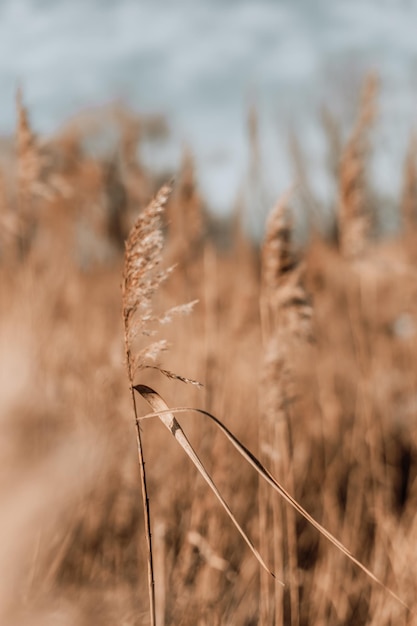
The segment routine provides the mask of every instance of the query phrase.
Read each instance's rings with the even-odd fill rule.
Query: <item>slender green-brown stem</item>
[[[150,607],[150,625],[156,626],[155,589],[149,500],[147,488],[142,440],[138,420],[133,384],[134,374],[138,369],[148,367],[143,351],[134,357],[131,352],[132,342],[138,335],[148,335],[147,323],[155,319],[152,313],[152,298],[162,281],[168,276],[169,272],[160,270],[164,238],[162,231],[161,214],[171,192],[171,185],[164,185],[148,206],[139,215],[130,232],[125,245],[125,254],[123,275],[122,292],[125,350],[131,396],[135,417],[143,503],[145,530],[148,547],[148,584]],[[154,358],[161,350],[160,341],[147,346]],[[159,370],[167,375],[171,373]]]
[[[155,626],[156,622],[155,607],[155,585],[153,561],[152,540],[149,497],[147,487],[144,456],[140,426],[137,420],[137,414],[136,403],[133,388],[131,385],[131,392],[136,424],[137,442],[141,479],[144,519],[146,534],[148,549],[148,584],[150,608],[150,618],[151,626]]]
[[[141,482],[141,488],[143,504],[144,521],[148,552],[147,558],[148,570],[148,583],[150,619],[151,626],[156,626],[155,595],[155,585],[153,559],[152,540],[150,512],[150,508],[146,477],[142,439],[140,427],[140,423],[138,419],[137,409],[132,377],[130,351],[126,341],[126,354],[129,379],[131,396],[134,413],[137,439],[137,443]]]

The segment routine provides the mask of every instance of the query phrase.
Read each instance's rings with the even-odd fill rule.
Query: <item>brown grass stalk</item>
[[[303,341],[311,337],[311,306],[302,282],[303,267],[300,266],[292,247],[291,230],[287,213],[288,194],[278,202],[268,220],[262,254],[262,279],[261,312],[264,352],[264,369],[262,391],[263,421],[261,435],[264,447],[271,446],[270,460],[279,481],[285,481],[291,492],[294,492],[294,479],[292,461],[292,445],[290,408],[294,392],[293,353],[299,351]],[[275,568],[284,571],[284,581],[289,585],[289,609],[285,603],[285,597],[279,589],[275,589],[275,616],[281,615],[282,624],[289,623],[293,626],[299,626],[298,572],[297,561],[297,544],[294,512],[273,500],[272,509]],[[265,527],[261,532],[267,532]]]
[[[370,149],[369,140],[369,132],[375,116],[375,103],[377,84],[376,77],[370,74],[364,86],[361,103],[357,121],[351,136],[342,155],[340,166],[339,183],[339,228],[340,248],[344,256],[352,258],[362,255],[366,249],[372,226],[369,197],[366,178],[367,163]]]
[[[123,280],[123,313],[125,349],[128,377],[135,422],[141,479],[143,505],[145,526],[148,549],[148,585],[151,626],[156,626],[155,601],[155,588],[150,511],[142,438],[141,434],[133,385],[136,371],[146,366],[146,361],[138,361],[132,354],[133,343],[138,334],[146,334],[148,326],[152,316],[152,298],[159,286],[166,276],[166,272],[160,271],[162,244],[161,221],[161,214],[171,191],[170,187],[166,186],[161,189],[156,197],[139,216],[130,233],[126,246]],[[159,349],[156,343],[155,347],[158,354]]]
[[[204,214],[205,200],[197,190],[193,163],[178,176],[179,184],[164,210],[168,187],[147,204],[161,180],[141,163],[141,141],[152,141],[146,119],[130,112],[123,116],[101,110],[79,116],[47,139],[34,132],[21,100],[15,141],[0,137],[0,165],[4,191],[0,205],[0,503],[4,512],[0,561],[0,614],[7,626],[150,624],[258,624],[415,626],[417,518],[417,292],[415,286],[415,229],[368,242],[378,203],[367,182],[372,114],[358,113],[361,135],[339,163],[342,132],[341,116],[330,99],[326,104],[332,112],[328,174],[339,171],[340,195],[354,224],[356,206],[367,214],[367,228],[360,217],[345,250],[323,239],[324,222],[319,224],[313,240],[296,255],[285,197],[269,222],[264,248],[258,246],[242,226]],[[415,165],[412,145],[405,163],[403,196],[392,202],[393,219],[413,222]],[[252,159],[258,181],[248,173],[245,198],[260,199],[260,162],[256,120],[252,120]],[[123,283],[123,316],[117,296],[123,263],[120,244],[135,221],[127,243]],[[198,377],[206,389],[177,384],[177,369]],[[267,571],[259,582],[261,558],[287,586],[276,584]],[[193,308],[177,303],[199,300],[189,320],[182,315]],[[188,440],[182,429],[182,414],[191,420]],[[230,525],[212,497],[213,491],[232,521]],[[137,390],[154,403],[150,415]],[[136,425],[136,443],[129,428],[132,409]],[[314,301],[314,342],[309,297]],[[126,361],[131,395],[126,394]],[[149,545],[143,539],[143,516]],[[257,559],[242,544],[240,533]],[[177,408],[201,405],[202,410]],[[226,426],[213,415],[224,416]]]

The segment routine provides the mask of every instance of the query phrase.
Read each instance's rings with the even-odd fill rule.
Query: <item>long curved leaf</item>
[[[265,480],[303,517],[327,539],[331,543],[335,546],[344,554],[371,579],[380,586],[405,608],[409,611],[412,612],[409,606],[393,591],[388,587],[360,561],[333,535],[310,515],[272,475],[262,464],[252,452],[244,446],[230,430],[216,417],[210,413],[202,409],[182,407],[168,410],[167,406],[164,411],[161,405],[157,408],[150,403],[155,412],[146,415],[138,419],[140,420],[154,417],[159,417],[163,422],[168,414],[176,421],[173,414],[189,412],[193,412],[209,418],[215,423],[239,452],[261,476]],[[142,385],[134,387],[145,397],[139,389],[144,389],[149,390],[159,398],[158,394],[149,388]]]
[[[143,385],[137,385],[133,387],[149,404],[155,412],[155,416],[158,416],[174,437],[189,457],[199,472],[208,484],[218,499],[232,521],[261,565],[269,574],[275,578],[274,574],[267,566],[260,554],[242,528],[224,499],[193,448],[187,438],[180,425],[161,396],[150,387]],[[283,585],[282,581],[278,581]]]

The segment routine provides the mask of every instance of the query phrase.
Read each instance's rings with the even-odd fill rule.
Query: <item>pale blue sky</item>
[[[247,169],[246,115],[250,98],[256,98],[261,116],[261,136],[264,155],[266,184],[272,196],[287,186],[294,177],[287,155],[288,131],[290,123],[297,130],[309,160],[312,183],[320,197],[329,197],[329,182],[323,165],[325,146],[318,120],[318,109],[324,101],[346,122],[351,121],[358,83],[368,70],[377,70],[382,80],[380,107],[380,131],[376,139],[375,176],[388,194],[398,193],[401,161],[410,128],[416,126],[417,56],[417,2],[413,0],[289,0],[285,1],[261,0],[141,0],[2,0],[0,7],[0,91],[2,95],[0,130],[9,133],[14,123],[14,95],[17,84],[22,84],[35,127],[49,133],[81,108],[123,97],[138,111],[166,113],[174,132],[166,153],[158,156],[161,162],[176,164],[184,140],[190,144],[196,155],[202,185],[216,211],[230,210]]]

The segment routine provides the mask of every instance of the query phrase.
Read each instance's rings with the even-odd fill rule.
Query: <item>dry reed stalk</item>
[[[157,353],[161,348],[159,343],[151,343],[151,348],[141,352],[134,358],[132,354],[132,345],[138,333],[146,331],[150,321],[158,321],[152,314],[152,298],[167,273],[159,269],[162,247],[162,235],[160,227],[160,215],[171,189],[163,188],[156,198],[140,216],[133,228],[126,245],[126,250],[123,289],[123,312],[125,331],[126,357],[131,391],[136,390],[147,400],[158,414],[161,420],[178,442],[211,488],[235,525],[258,560],[267,571],[272,574],[263,561],[260,555],[239,524],[199,459],[175,418],[159,395],[151,389],[143,385],[133,385],[135,372],[150,366],[145,363],[154,349]],[[143,450],[134,396],[132,397],[137,423],[137,433],[142,482],[142,488],[148,544],[148,581],[151,611],[151,623],[155,623],[155,598],[150,517],[143,457]],[[192,382],[164,370],[157,366],[153,366],[162,373],[187,382]]]
[[[148,549],[148,582],[151,624],[155,626],[156,621],[155,608],[155,590],[150,513],[141,435],[134,390],[138,391],[159,413],[160,419],[176,439],[214,492],[260,563],[267,569],[261,557],[239,524],[208,474],[172,413],[165,416],[164,411],[169,409],[157,393],[143,385],[132,385],[136,371],[149,367],[148,358],[156,359],[162,348],[161,342],[153,342],[149,347],[133,357],[132,350],[133,344],[139,333],[147,335],[150,330],[149,325],[153,322],[161,321],[161,318],[155,318],[152,311],[152,300],[161,283],[168,276],[168,272],[160,269],[163,240],[161,228],[161,214],[171,191],[170,187],[164,186],[155,198],[142,213],[133,227],[126,244],[126,250],[123,283],[123,316],[125,332],[125,348],[129,382],[135,416],[139,458],[141,473],[143,502]],[[163,369],[157,365],[152,366],[166,376],[187,382],[193,382]],[[168,320],[171,312],[163,318],[163,322]],[[177,307],[181,312],[185,307]]]
[[[371,217],[369,211],[368,193],[366,186],[366,170],[369,151],[369,132],[375,116],[375,103],[377,88],[377,83],[375,75],[370,75],[364,86],[359,114],[354,130],[343,153],[340,165],[339,184],[339,227],[340,247],[343,255],[349,258],[354,258],[363,254],[366,248],[371,228]]]
[[[359,264],[353,265],[339,260],[338,282],[344,294],[345,324],[349,332],[346,338],[351,346],[333,346],[334,354],[346,354],[349,349],[351,353],[348,376],[352,375],[352,408],[344,407],[349,420],[339,425],[342,429],[338,446],[339,458],[332,471],[327,471],[328,476],[343,471],[343,519],[328,523],[329,512],[338,508],[337,501],[325,505],[325,526],[330,527],[341,527],[340,537],[343,543],[350,546],[354,553],[362,554],[362,558],[379,579],[392,586],[382,563],[389,558],[386,549],[386,540],[380,524],[390,510],[390,482],[382,459],[390,436],[384,427],[375,405],[376,388],[375,383],[381,341],[386,342],[375,330],[379,324],[381,295],[374,282],[364,282],[362,273],[358,273]],[[342,623],[348,622],[353,606],[361,604],[363,611],[367,610],[369,617],[373,612],[373,606],[368,601],[368,590],[352,590],[351,598],[348,603],[344,594],[337,591],[337,579],[327,576],[328,587],[323,597],[323,586],[316,592],[319,597],[333,598],[332,610],[336,610]],[[323,491],[340,491],[340,486],[329,484]],[[334,319],[334,313],[328,311],[322,322],[326,323],[326,319]],[[322,617],[326,615],[327,608],[324,602],[320,610]],[[333,569],[339,569],[342,563],[336,563],[332,557]],[[334,288],[330,288],[328,292],[335,295]],[[312,607],[318,604],[313,597]],[[375,591],[370,587],[371,599]],[[341,323],[341,316],[334,326]],[[344,582],[340,581],[340,588],[344,587]]]
[[[212,412],[215,393],[216,382],[215,378],[217,369],[216,364],[219,344],[218,331],[218,292],[217,288],[219,275],[218,270],[218,260],[215,248],[209,241],[204,248],[204,336],[205,374],[204,378],[205,382],[205,409]]]
[[[290,232],[285,221],[283,214],[287,209],[283,201],[277,206],[273,222],[271,217],[266,230],[262,259],[262,280],[263,288],[261,294],[261,320],[263,337],[264,353],[269,349],[271,338],[274,334],[274,313],[271,309],[269,298],[269,286],[275,285],[282,266],[287,266],[291,259],[289,247]],[[263,452],[266,444],[272,444],[272,449],[266,455],[272,463],[279,481],[284,477],[277,457],[281,453],[275,447],[275,420],[282,418],[282,402],[271,401],[265,397],[275,390],[280,394],[282,387],[275,387],[275,376],[278,365],[278,355],[275,351],[270,360],[265,353],[263,375],[265,380],[261,387],[263,412],[263,416],[260,423],[260,447]],[[262,549],[266,550],[268,542],[268,519],[272,520],[273,540],[274,570],[283,578],[285,567],[283,555],[285,537],[283,535],[283,526],[284,514],[281,503],[277,503],[275,499],[271,502],[263,484],[260,491],[260,535],[263,539]],[[266,625],[270,623],[283,624],[285,619],[284,614],[284,591],[274,586],[274,606],[270,607],[269,581],[264,575],[261,579],[261,623]],[[276,340],[273,347],[279,350]],[[279,381],[283,372],[278,372]]]
[[[148,547],[148,584],[151,626],[156,626],[155,601],[155,588],[150,511],[141,433],[139,424],[133,384],[136,371],[146,366],[146,356],[156,358],[164,346],[160,343],[153,343],[146,353],[140,353],[138,357],[132,354],[134,342],[139,334],[147,335],[152,317],[152,298],[163,280],[167,277],[167,272],[160,268],[163,242],[161,227],[161,214],[171,192],[171,187],[165,185],[159,192],[155,198],[139,216],[131,231],[126,244],[122,291],[123,295],[123,314],[126,360],[132,403],[134,411],[141,479],[145,527]]]
[[[369,454],[366,448],[363,424],[362,419],[355,419],[358,411],[361,416],[370,411],[368,393],[366,397],[361,395],[362,401],[358,402],[357,397],[354,409],[355,420],[351,431],[349,426],[340,424],[338,428],[344,428],[338,448],[338,460],[332,460],[333,469],[328,466],[330,459],[326,454],[325,480],[323,488],[324,525],[331,528],[341,528],[340,534],[342,542],[350,547],[354,553],[360,554],[363,549],[364,528],[366,516],[365,501],[369,486],[367,481]],[[345,583],[332,575],[332,571],[339,570],[342,566],[342,562],[337,554],[326,555],[326,561],[316,566],[312,588],[312,623],[326,623],[330,613],[336,612],[342,624],[349,619],[352,603],[348,602],[344,591]],[[351,288],[354,282],[352,265],[340,259],[335,259],[335,269],[338,273],[339,285],[345,295],[345,305],[348,316],[354,304],[356,313],[358,313],[357,304]],[[343,468],[344,464],[348,465],[346,480],[346,502],[343,506],[343,516],[340,520],[335,513],[339,507],[336,494],[339,488],[332,477]],[[365,347],[362,341],[358,343],[357,333],[361,332],[360,320],[358,319],[353,332],[355,343],[355,354],[362,354]],[[318,371],[319,387],[324,383],[328,385],[326,374]],[[321,323],[327,324],[326,320],[332,319],[332,312],[328,311]],[[352,326],[347,317],[346,324],[350,329],[349,341],[351,341]],[[370,371],[362,368],[363,378],[367,379]],[[352,588],[352,599],[357,597]],[[329,259],[325,258],[322,263],[329,263]],[[351,358],[354,362],[354,353]]]
[[[261,315],[264,351],[264,368],[262,388],[263,421],[261,432],[262,442],[260,447],[273,446],[269,454],[278,480],[288,483],[290,491],[294,492],[294,481],[292,465],[292,454],[290,408],[294,393],[293,353],[299,351],[303,341],[311,339],[311,321],[312,309],[303,284],[303,266],[299,264],[292,247],[291,228],[288,222],[287,209],[288,196],[284,196],[277,204],[268,220],[262,254],[262,276]],[[289,583],[290,622],[292,626],[299,626],[299,611],[296,532],[294,512],[273,500],[272,509],[274,541],[275,569],[284,570],[284,581]],[[276,588],[275,606],[276,618],[279,611],[281,623],[289,622],[282,590]]]
[[[366,520],[374,525],[374,534],[372,542],[371,568],[382,581],[386,578],[387,571],[380,563],[385,560],[385,540],[378,519],[384,517],[389,509],[387,476],[380,457],[385,447],[384,441],[386,437],[381,420],[375,412],[373,383],[375,366],[375,359],[373,355],[372,336],[365,326],[367,316],[375,320],[378,314],[379,300],[374,283],[365,286],[363,273],[354,271],[347,286],[348,313],[359,376],[357,391],[356,407],[350,441],[345,452],[352,469],[350,473],[347,489],[344,526],[342,532],[342,541],[353,547],[354,552],[358,551]],[[374,612],[370,605],[370,614]]]

